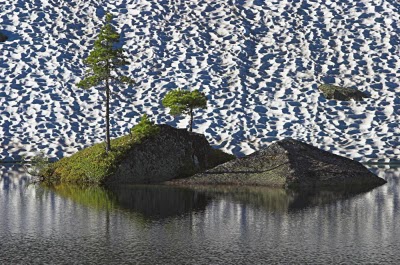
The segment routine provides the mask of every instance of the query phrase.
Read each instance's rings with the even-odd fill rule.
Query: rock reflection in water
[[[146,217],[154,219],[171,217],[183,215],[187,213],[204,211],[211,198],[205,194],[191,189],[157,185],[134,185],[130,186],[118,186],[110,187],[110,189],[113,193],[120,207],[138,212],[142,214]]]
[[[148,185],[115,186],[107,188],[95,186],[82,186],[66,184],[51,186],[41,186],[45,190],[50,189],[62,197],[70,199],[83,205],[98,209],[123,209],[142,214],[143,217],[150,219],[159,219],[178,216],[193,212],[204,211],[211,198],[207,197],[203,192],[198,192],[190,189],[166,186]]]
[[[369,191],[370,190],[344,191],[320,190],[295,191],[278,188],[261,187],[253,186],[200,186],[192,188],[198,191],[204,192],[206,196],[212,197],[213,199],[217,198],[241,203],[242,204],[251,205],[252,207],[275,212],[286,212],[298,210],[308,207],[317,206],[333,202],[338,200],[347,199],[362,193]]]
[[[90,186],[86,187],[62,184],[49,188],[62,197],[68,198],[83,205],[99,209],[110,209],[115,208],[128,210],[140,214],[145,218],[150,219],[160,219],[179,216],[194,212],[202,212],[211,201],[222,199],[249,205],[255,208],[276,212],[287,212],[320,205],[352,197],[365,191],[362,190],[357,192],[335,191],[303,191],[299,192],[276,188],[260,187],[216,186],[176,187],[161,185],[143,185],[115,186],[107,188]]]
[[[374,172],[386,179],[388,183],[369,192],[360,195],[326,192],[312,193],[298,193],[260,187],[193,187],[189,189],[164,186],[140,186],[117,188],[113,190],[90,187],[57,186],[50,189],[26,184],[27,177],[17,169],[9,168],[9,172],[0,166],[0,236],[0,264],[21,264],[38,263],[43,264],[66,263],[103,264],[116,263],[175,264],[196,263],[200,264],[253,263],[257,264],[282,263],[352,263],[362,264],[370,262],[388,264],[398,264],[400,244],[400,168],[373,168]],[[160,208],[168,209],[165,215]]]

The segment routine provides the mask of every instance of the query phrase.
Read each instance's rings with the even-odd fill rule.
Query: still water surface
[[[355,194],[326,192],[301,194],[270,188],[200,187],[194,189],[160,186],[128,186],[107,190],[100,188],[88,188],[69,186],[59,186],[50,188],[28,185],[30,180],[20,167],[0,165],[0,263],[35,263],[70,264],[74,263],[113,264],[129,263],[154,264],[219,264],[314,263],[400,263],[400,168],[371,168],[381,177],[385,178],[389,183],[371,191]]]

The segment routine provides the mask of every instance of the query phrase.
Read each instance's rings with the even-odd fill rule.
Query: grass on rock
[[[63,158],[52,164],[48,164],[40,167],[40,171],[38,175],[42,177],[44,182],[53,183],[61,182],[66,183],[78,183],[101,184],[105,182],[107,178],[112,175],[134,145],[139,144],[144,140],[150,137],[156,136],[160,131],[160,127],[149,120],[147,115],[143,115],[140,121],[131,131],[130,135],[124,136],[111,140],[111,150],[107,154],[104,143],[100,143],[84,149],[69,157]],[[218,165],[234,158],[234,156],[225,153],[219,150],[214,150],[211,154],[212,167]],[[182,175],[188,176],[198,172],[193,171],[193,166],[188,164],[188,169],[194,172],[186,172]],[[187,169],[181,169],[184,171]]]
[[[131,130],[131,135],[124,136],[111,140],[111,151],[106,152],[104,143],[96,144],[90,147],[84,149],[76,153],[70,157],[66,157],[50,165],[41,171],[39,175],[43,177],[46,182],[53,182],[86,183],[100,184],[117,169],[116,168],[120,163],[132,146],[139,143],[146,138],[153,136],[159,133],[159,127],[150,121],[147,115],[143,115],[140,122]]]
[[[99,184],[103,182],[107,176],[111,175],[119,163],[126,153],[138,141],[128,135],[111,140],[112,149],[108,154],[105,150],[104,143],[100,143],[84,149],[69,157],[65,157],[51,165],[47,170],[41,174],[45,179],[45,181],[53,181],[70,182],[74,183],[81,182]]]

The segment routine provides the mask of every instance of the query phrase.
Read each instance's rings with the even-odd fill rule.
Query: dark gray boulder
[[[190,178],[173,182],[180,184],[221,184],[274,186],[297,189],[309,188],[350,189],[369,189],[386,183],[386,181],[376,176],[367,169],[359,162],[324,151],[305,143],[291,139],[285,139],[274,143],[262,150],[245,157],[230,161],[205,172],[194,176]]]
[[[132,147],[124,157],[115,172],[105,180],[106,184],[115,184],[122,183],[126,184],[141,183],[154,183],[166,181],[171,179],[188,177],[235,158],[233,156],[212,148],[204,136],[200,134],[189,132],[184,129],[177,129],[167,125],[159,125],[160,132],[157,134]]]
[[[1,32],[0,33],[0,42],[4,42],[9,38]]]
[[[325,98],[330,99],[344,101],[348,101],[352,99],[356,101],[361,101],[365,98],[368,98],[368,95],[358,90],[352,88],[348,88],[336,86],[335,85],[323,84],[318,87],[318,88],[323,94]]]

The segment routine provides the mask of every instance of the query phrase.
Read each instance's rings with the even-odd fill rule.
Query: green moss
[[[111,151],[107,153],[105,150],[104,143],[96,144],[80,151],[70,157],[66,157],[45,168],[39,172],[39,176],[43,177],[44,181],[52,183],[57,182],[80,183],[87,183],[98,184],[103,183],[108,176],[112,175],[126,154],[135,144],[139,143],[144,139],[156,135],[160,130],[158,126],[149,121],[147,115],[143,115],[141,120],[131,131],[131,135],[124,136],[111,140]]]
[[[51,165],[46,171],[40,172],[45,181],[52,182],[56,181],[78,183],[94,183],[98,184],[103,182],[107,176],[112,174],[126,153],[136,142],[131,136],[124,136],[111,140],[111,144],[112,150],[108,154],[105,150],[103,143],[93,145],[93,146],[86,148],[76,153],[70,157],[65,157]]]
[[[104,143],[96,144],[80,151],[69,157],[66,157],[48,166],[42,167],[38,175],[42,178],[43,182],[52,183],[78,183],[101,184],[105,182],[108,177],[113,175],[124,158],[134,145],[140,144],[143,140],[156,135],[160,132],[160,127],[153,124],[145,114],[139,123],[131,130],[131,134],[111,140],[111,151],[106,153]],[[235,157],[218,150],[213,150],[207,163],[207,168],[211,168],[217,165],[229,161]],[[199,172],[193,166],[193,162],[189,159],[186,166],[183,167],[178,177],[187,177]]]

